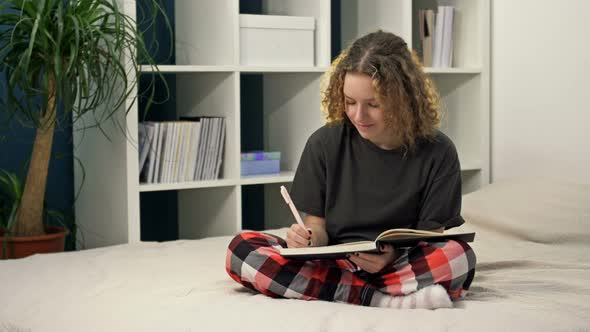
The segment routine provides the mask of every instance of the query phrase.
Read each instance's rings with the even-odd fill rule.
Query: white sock
[[[452,308],[453,306],[451,299],[445,289],[441,285],[435,284],[404,296],[393,296],[376,291],[371,302],[371,306],[378,307],[386,307],[400,309],[427,309]]]

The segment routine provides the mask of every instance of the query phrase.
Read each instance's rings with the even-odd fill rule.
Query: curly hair
[[[379,30],[357,39],[334,60],[330,69],[324,76],[322,84],[322,108],[328,124],[346,122],[351,123],[345,113],[345,99],[343,91],[344,80],[347,72],[363,73],[372,77],[375,96],[386,115],[386,123],[388,127],[395,131],[401,140],[403,148],[410,151],[414,149],[417,139],[422,138],[432,140],[436,134],[436,130],[441,120],[440,105],[440,97],[433,83],[423,70],[423,66],[415,53],[409,50],[404,40],[397,35]]]

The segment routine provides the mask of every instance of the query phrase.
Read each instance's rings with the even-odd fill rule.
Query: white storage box
[[[314,66],[314,38],[315,22],[313,17],[261,15],[240,14],[240,65],[267,66]]]

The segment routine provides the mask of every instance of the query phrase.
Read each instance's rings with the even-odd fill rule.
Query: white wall
[[[590,0],[493,0],[492,21],[492,157],[492,181],[523,176],[555,176],[578,182],[590,183]]]

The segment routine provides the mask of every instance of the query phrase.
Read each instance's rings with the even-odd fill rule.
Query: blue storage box
[[[252,161],[241,161],[241,175],[250,175],[271,174],[280,173],[280,160],[254,160]]]
[[[280,152],[272,152],[255,151],[251,152],[241,153],[241,176],[252,175],[271,174],[275,174],[280,172]]]

